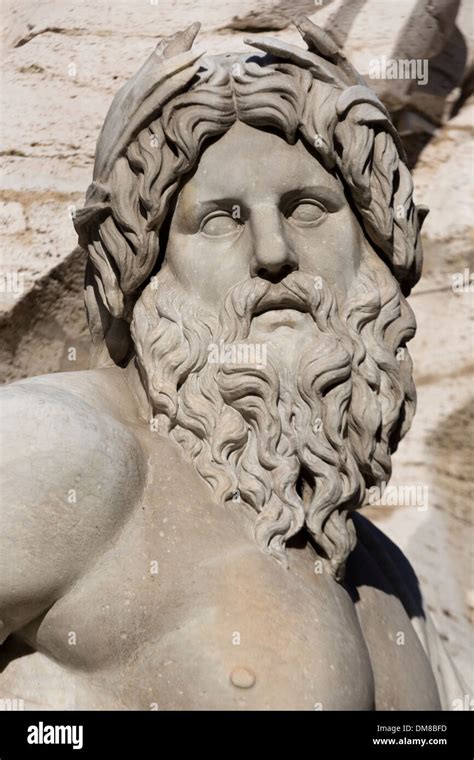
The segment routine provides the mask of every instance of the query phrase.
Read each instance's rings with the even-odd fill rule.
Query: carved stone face
[[[198,297],[206,308],[217,314],[228,291],[239,282],[253,278],[262,278],[276,284],[293,271],[299,271],[322,279],[334,290],[339,300],[343,299],[357,274],[364,237],[345,195],[342,183],[319,162],[300,141],[291,146],[280,136],[236,122],[228,132],[205,150],[195,172],[180,191],[170,226],[166,260],[184,290]],[[280,326],[296,326],[308,315],[281,307],[277,310],[271,309],[254,318],[253,330],[266,333]]]

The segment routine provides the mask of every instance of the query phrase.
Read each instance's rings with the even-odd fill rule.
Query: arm
[[[415,573],[408,560],[397,546],[381,531],[368,520],[358,513],[355,518],[359,540],[376,563],[387,583],[387,590],[395,594],[402,604],[410,619],[411,624],[429,660],[438,691],[442,710],[462,709],[464,698],[468,690],[447,652],[428,611]]]

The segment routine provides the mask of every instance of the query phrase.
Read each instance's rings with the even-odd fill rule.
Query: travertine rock
[[[2,227],[3,233],[7,235],[12,235],[20,232],[24,232],[26,228],[22,204],[19,203],[2,201],[4,202],[0,202],[0,224]]]

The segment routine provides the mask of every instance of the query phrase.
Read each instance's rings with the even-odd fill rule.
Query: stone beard
[[[225,296],[218,319],[197,304],[182,288],[166,265],[148,286],[135,306],[132,330],[138,361],[160,430],[182,446],[220,501],[232,499],[235,495],[256,512],[255,537],[259,546],[286,565],[285,543],[305,526],[329,561],[334,577],[342,579],[345,561],[357,540],[350,513],[364,502],[365,488],[390,479],[392,444],[409,425],[414,412],[415,396],[410,359],[404,345],[416,329],[412,313],[388,268],[362,255],[360,270],[342,309],[327,283],[302,272],[292,273],[277,285],[257,278],[238,283]],[[276,332],[268,333],[266,366],[209,362],[210,346],[266,340],[254,325],[269,301],[302,312],[292,352],[286,348],[283,358]]]

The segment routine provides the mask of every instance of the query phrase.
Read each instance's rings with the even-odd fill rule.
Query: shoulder
[[[82,517],[95,510],[99,493],[102,514],[111,509],[120,520],[120,509],[128,510],[142,489],[146,478],[146,457],[139,442],[130,427],[113,414],[114,404],[119,402],[113,396],[116,384],[111,377],[104,381],[92,371],[35,377],[4,386],[0,393],[2,488],[8,499],[9,509],[15,501],[25,506],[32,505],[38,512],[40,503],[44,505],[40,511],[52,510],[71,492],[76,491],[77,499],[82,498]]]
[[[66,372],[29,378],[1,387],[0,402],[4,434],[11,430],[15,438],[36,444],[55,441],[59,444],[63,438],[65,443],[72,442],[73,436],[77,448],[89,449],[91,445],[112,435],[117,445],[123,444],[130,446],[134,437],[115,413],[122,403],[123,409],[125,392],[122,388],[119,376],[102,371],[89,370],[84,372]]]
[[[112,388],[115,384],[98,377],[92,371],[35,377],[6,386],[0,392],[0,413],[2,425],[2,469],[7,481],[14,487],[14,479],[22,483],[28,497],[37,499],[39,487],[70,490],[76,482],[80,481],[84,489],[97,488],[112,498],[121,488],[129,499],[134,491],[140,490],[145,478],[145,455],[133,432],[113,414],[114,402]],[[101,395],[110,397],[108,404],[101,400]]]
[[[73,458],[74,466],[91,458],[99,450],[107,452],[112,445],[117,459],[130,458],[134,466],[139,466],[141,449],[135,437],[128,427],[120,421],[114,412],[125,394],[117,377],[94,371],[46,375],[27,379],[4,386],[0,393],[0,411],[2,422],[2,441],[6,446],[5,454],[28,456],[48,452],[64,465],[68,456]]]
[[[37,401],[40,407],[47,399],[49,403],[57,403],[58,412],[64,403],[74,407],[93,410],[97,413],[107,413],[114,417],[127,417],[127,411],[131,413],[136,412],[136,404],[124,379],[124,371],[117,367],[70,372],[54,373],[31,377],[4,385],[0,390],[0,401],[7,406],[13,403],[22,403],[28,400],[37,410]],[[80,401],[84,402],[81,406]]]
[[[3,387],[0,393],[1,441],[2,445],[0,479],[0,606],[10,627],[14,629],[60,595],[104,549],[128,518],[142,495],[146,479],[146,458],[133,432],[112,415],[99,398],[99,389],[93,394],[94,377],[82,377],[88,373],[65,373],[20,381]],[[18,606],[19,596],[25,604]],[[102,393],[108,389],[102,384]]]
[[[127,421],[133,419],[137,419],[136,403],[123,377],[123,372],[118,368],[58,373],[33,377],[7,384],[0,388],[0,411],[4,425],[17,420],[17,434],[29,432],[40,438],[42,434],[51,434],[53,427],[55,434],[69,435],[68,425],[85,424],[86,434],[107,435],[110,431],[120,438],[132,438]]]

